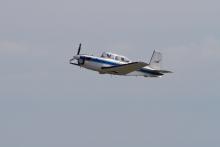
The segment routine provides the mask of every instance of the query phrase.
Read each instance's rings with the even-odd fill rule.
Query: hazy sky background
[[[220,58],[220,2],[216,0],[186,0],[182,1],[166,0],[143,1],[113,0],[109,1],[99,0],[65,0],[61,1],[53,0],[40,0],[36,1],[24,0],[0,0],[0,130],[0,146],[9,147],[19,146],[24,147],[72,146],[83,147],[135,147],[162,147],[205,147],[209,146],[220,147],[220,96],[219,92]],[[79,42],[83,44],[82,53],[99,55],[104,51],[109,51],[121,54],[129,57],[133,60],[141,60],[149,62],[152,53],[155,48],[163,53],[163,67],[174,72],[161,78],[123,77],[104,75],[100,75],[94,72],[70,65],[69,60],[77,51]]]

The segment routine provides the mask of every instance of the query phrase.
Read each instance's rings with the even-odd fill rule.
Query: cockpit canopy
[[[122,62],[126,62],[127,63],[131,62],[128,58],[123,56],[111,53],[107,52],[103,52],[101,56],[102,58],[106,58],[111,59]]]

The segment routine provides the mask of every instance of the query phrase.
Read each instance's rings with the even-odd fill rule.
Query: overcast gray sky
[[[219,89],[220,61],[220,2],[216,0],[187,0],[183,1],[171,0],[156,0],[152,1],[146,0],[141,1],[115,0],[107,1],[93,0],[40,0],[36,1],[24,0],[0,0],[0,7],[0,135],[0,146],[9,147],[19,146],[24,147],[72,146],[85,147],[119,147],[123,146],[132,147],[137,146],[144,147],[148,146],[155,147],[205,147],[209,146],[220,147],[220,99]],[[162,51],[164,58],[162,67],[175,72],[158,79],[151,79],[139,77],[123,77],[104,75],[69,65],[68,60],[76,53],[80,41],[83,45],[82,53],[99,55],[104,51],[109,51],[121,54],[129,57],[133,60],[142,60],[148,62],[154,49]]]

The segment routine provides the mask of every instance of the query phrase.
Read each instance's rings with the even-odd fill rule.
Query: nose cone
[[[80,59],[80,56],[79,55],[75,55],[74,57],[73,55],[73,58],[69,60],[69,63],[72,64],[77,64],[75,62]]]

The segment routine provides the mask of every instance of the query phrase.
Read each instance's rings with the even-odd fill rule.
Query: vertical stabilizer
[[[161,69],[162,55],[161,53],[154,50],[154,51],[149,64],[150,67],[156,70],[160,70]]]

